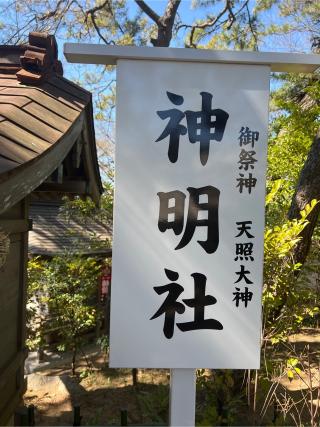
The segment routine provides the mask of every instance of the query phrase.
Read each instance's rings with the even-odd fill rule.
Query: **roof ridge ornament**
[[[20,57],[21,69],[16,74],[17,78],[21,83],[28,84],[33,84],[37,85],[42,83],[54,74],[63,76],[63,71],[62,64],[58,59],[58,49],[55,37],[46,33],[34,32],[29,33],[29,42],[23,56]]]

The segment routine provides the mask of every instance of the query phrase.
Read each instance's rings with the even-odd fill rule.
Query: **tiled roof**
[[[39,87],[21,84],[17,79],[16,74],[0,74],[0,173],[6,172],[30,161],[52,147],[70,128],[79,117],[81,112],[90,101],[90,95],[85,91],[62,77],[53,77]]]
[[[88,183],[88,194],[97,201],[102,190],[95,143],[91,93],[62,77],[62,67],[57,58],[57,49],[54,37],[38,33],[30,33],[29,40],[30,44],[26,46],[0,46],[0,194],[0,213],[16,203],[41,185],[57,168],[61,164],[78,140],[82,138],[86,167],[86,176],[76,177]]]
[[[33,255],[45,255],[52,256],[67,253],[78,253],[90,255],[101,254],[107,256],[111,255],[109,229],[102,223],[95,220],[89,220],[84,224],[73,220],[69,221],[62,216],[60,212],[61,203],[57,202],[46,202],[34,202],[30,207],[29,216],[32,220],[32,229],[29,233],[29,253]],[[98,247],[92,243],[93,239],[100,242]]]

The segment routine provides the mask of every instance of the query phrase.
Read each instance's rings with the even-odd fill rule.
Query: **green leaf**
[[[290,382],[293,380],[294,376],[293,372],[290,370],[287,371],[287,376]]]
[[[287,367],[295,367],[299,362],[299,360],[295,358],[289,358],[287,362]]]

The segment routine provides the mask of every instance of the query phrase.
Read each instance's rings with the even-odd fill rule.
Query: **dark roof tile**
[[[76,252],[95,255],[96,253],[108,255],[111,251],[110,246],[110,230],[103,223],[93,220],[88,220],[85,224],[74,221],[67,221],[60,213],[61,203],[57,202],[37,202],[30,205],[30,209],[29,216],[32,220],[33,225],[32,229],[29,233],[29,253],[33,255],[48,255],[52,256],[62,254],[66,252]],[[92,237],[98,238],[101,242],[101,249],[92,244]]]

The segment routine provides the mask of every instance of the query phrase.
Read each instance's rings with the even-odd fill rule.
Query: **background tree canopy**
[[[170,46],[215,49],[235,49],[309,52],[318,50],[320,43],[320,2],[311,0],[195,0],[191,1],[171,0],[132,1],[118,0],[1,0],[0,5],[0,44],[17,44],[26,42],[29,31],[45,31],[56,34],[61,49],[64,41],[92,42],[104,44]],[[305,204],[320,196],[319,184],[312,179],[319,167],[312,160],[320,154],[317,133],[319,113],[319,73],[312,76],[275,76],[273,87],[277,89],[272,99],[272,116],[269,163],[270,167],[269,177],[272,181],[280,177],[284,179],[282,183],[286,190],[281,193],[288,209],[293,187],[298,188],[290,210],[290,218],[298,217]],[[113,181],[114,108],[115,94],[115,74],[112,67],[96,66],[73,66],[64,62],[66,76],[89,88],[94,94],[96,125],[100,164],[105,180]],[[305,244],[297,250],[299,260],[304,261],[310,245],[310,240],[319,211],[317,207],[311,220],[312,224],[304,233]],[[306,160],[306,169],[298,184],[298,177]],[[307,157],[314,137],[311,159]]]

